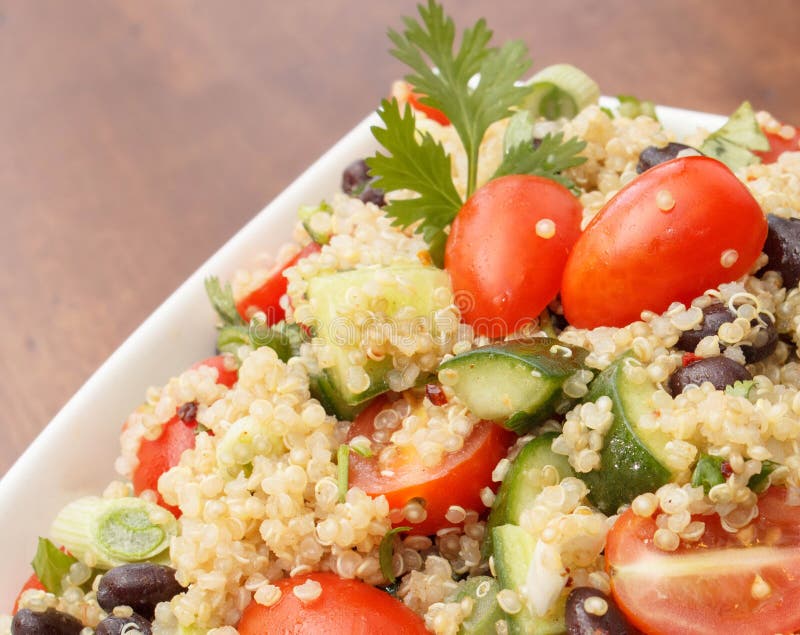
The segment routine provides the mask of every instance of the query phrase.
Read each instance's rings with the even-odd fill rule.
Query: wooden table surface
[[[124,338],[195,268],[312,161],[375,106],[403,67],[387,54],[386,28],[415,11],[411,0],[236,1],[188,0],[0,0],[0,447],[0,473],[4,472],[43,426]],[[500,39],[515,37],[528,42],[536,68],[562,60],[577,64],[596,79],[606,94],[628,93],[676,106],[729,114],[744,98],[790,122],[800,123],[800,53],[794,29],[800,21],[800,3],[795,0],[674,0],[666,2],[620,0],[448,1],[459,26],[484,15]]]

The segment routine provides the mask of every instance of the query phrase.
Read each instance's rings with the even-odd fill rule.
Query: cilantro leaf
[[[575,138],[563,140],[564,133],[560,132],[554,135],[548,133],[534,150],[532,143],[526,142],[520,143],[509,149],[492,178],[513,174],[527,174],[539,176],[551,179],[574,191],[576,187],[570,179],[562,174],[564,170],[584,163],[586,158],[578,155],[586,146],[586,142]]]
[[[245,322],[240,316],[236,307],[231,285],[227,282],[223,288],[218,277],[212,276],[205,279],[205,289],[211,303],[215,311],[221,320],[223,327],[228,326],[244,326]]]
[[[53,542],[48,539],[39,537],[37,551],[31,564],[37,577],[48,592],[58,595],[62,592],[62,580],[69,572],[71,565],[77,562],[76,558],[60,550]]]
[[[373,186],[385,190],[410,189],[417,193],[419,197],[403,200],[390,200],[384,211],[392,219],[395,226],[408,227],[420,221],[416,229],[431,247],[432,260],[440,265],[443,258],[443,249],[446,236],[444,230],[452,221],[462,205],[462,201],[452,181],[450,159],[441,144],[436,142],[429,134],[418,135],[415,128],[415,121],[409,104],[401,114],[398,102],[394,98],[391,102],[384,100],[378,113],[386,128],[372,126],[373,135],[391,155],[379,153],[366,160],[372,174],[377,175]]]
[[[412,18],[404,18],[405,29],[402,34],[390,29],[389,36],[395,47],[390,53],[413,69],[405,78],[421,95],[420,102],[441,110],[448,118],[460,137],[468,159],[467,196],[471,195],[476,188],[479,147],[486,131],[491,124],[510,115],[510,108],[520,103],[532,88],[516,83],[530,67],[526,46],[520,41],[512,41],[499,48],[488,47],[493,34],[483,19],[463,32],[458,52],[454,52],[455,38],[455,27],[452,19],[444,14],[443,8],[433,0],[429,0],[427,7],[419,5],[421,24]]]

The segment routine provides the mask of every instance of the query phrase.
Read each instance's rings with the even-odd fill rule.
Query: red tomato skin
[[[789,140],[777,134],[764,131],[771,148],[766,151],[754,151],[754,153],[761,158],[763,164],[775,163],[783,152],[800,152],[800,128],[795,128],[795,134]]]
[[[238,379],[238,369],[228,367],[226,357],[222,355],[218,355],[196,363],[192,365],[191,369],[197,369],[202,366],[207,366],[218,369],[217,383],[230,388],[235,384]]]
[[[411,91],[408,96],[408,102],[412,107],[413,109],[423,113],[429,118],[444,126],[450,125],[450,122],[446,115],[440,110],[432,106],[423,103],[419,100],[425,95]]]
[[[786,551],[786,555],[780,559],[780,566],[773,563],[751,571],[733,567],[734,571],[724,571],[725,557],[751,548],[742,545],[735,535],[724,531],[717,516],[700,516],[692,519],[704,521],[707,527],[704,537],[695,545],[682,543],[677,551],[668,553],[653,547],[652,538],[657,527],[653,518],[640,518],[629,509],[617,521],[608,536],[605,553],[614,598],[631,623],[647,635],[704,635],[712,633],[740,633],[750,635],[768,635],[797,632],[800,624],[800,507],[787,505],[785,488],[773,487],[759,499],[760,515],[753,524],[757,538],[755,545],[771,544]],[[659,564],[651,559],[646,569],[625,580],[624,566],[655,554],[666,559],[713,549],[726,549],[719,557],[720,568],[719,572],[707,571],[705,577],[672,579],[671,587],[659,579]],[[750,593],[755,573],[759,573],[771,586],[773,592],[763,600],[755,600]],[[777,533],[777,544],[769,539]]]
[[[282,592],[281,599],[272,607],[265,607],[253,601],[247,606],[237,627],[240,635],[372,635],[383,633],[395,635],[428,635],[423,620],[401,602],[387,593],[358,580],[342,579],[332,573],[321,572],[293,578],[285,578],[274,583]],[[319,598],[306,604],[300,601],[291,590],[309,579],[315,580],[322,585],[322,593]]]
[[[320,251],[321,247],[313,241],[302,249],[286,263],[279,265],[261,286],[251,292],[236,303],[236,308],[241,317],[245,320],[250,320],[254,312],[263,311],[268,325],[273,325],[285,319],[285,311],[280,305],[280,298],[287,292],[288,282],[284,274],[285,270],[295,265],[301,259]]]
[[[639,319],[642,311],[664,312],[673,301],[688,303],[706,290],[746,274],[761,252],[767,233],[767,223],[761,208],[746,188],[723,163],[707,157],[693,156],[675,159],[653,167],[621,189],[592,220],[574,246],[565,267],[561,291],[561,299],[568,322],[576,327],[623,326]],[[655,201],[660,191],[669,191],[676,204],[667,211],[661,210]],[[721,264],[722,252],[735,249],[739,257],[728,269]]]
[[[20,590],[13,606],[12,615],[16,614],[19,608],[19,604],[22,594],[29,589],[46,590],[36,574],[34,572],[23,585]]]
[[[464,320],[480,334],[492,337],[501,337],[513,332],[538,315],[557,294],[569,252],[580,234],[582,208],[578,200],[563,186],[549,179],[527,175],[511,175],[492,180],[477,190],[464,205],[453,222],[445,250],[445,268],[450,273],[454,292]],[[537,221],[550,218],[556,225],[555,235],[546,239],[536,234]]]
[[[404,457],[403,463],[392,466],[393,476],[382,475],[376,457],[366,458],[351,452],[349,466],[349,485],[360,488],[373,497],[385,495],[391,509],[401,509],[414,498],[424,499],[427,515],[424,521],[413,525],[404,519],[396,525],[413,527],[409,534],[430,535],[443,528],[455,526],[444,517],[451,505],[459,505],[465,509],[483,512],[486,508],[480,497],[480,490],[487,486],[497,489],[490,475],[500,459],[504,458],[516,435],[488,421],[478,423],[460,451],[448,454],[438,466],[428,468],[422,465],[418,456]],[[348,432],[349,439],[362,434],[370,438],[374,419],[386,404],[386,400],[378,399],[358,416]]]

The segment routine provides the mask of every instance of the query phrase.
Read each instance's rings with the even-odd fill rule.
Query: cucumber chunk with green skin
[[[432,267],[408,264],[385,267],[373,267],[316,276],[309,281],[307,295],[312,307],[312,320],[306,324],[327,345],[334,364],[324,370],[331,388],[345,405],[356,406],[390,389],[385,376],[393,367],[393,359],[388,355],[381,361],[368,360],[364,367],[370,383],[361,391],[348,388],[348,372],[352,366],[348,355],[358,348],[363,329],[387,325],[391,328],[400,329],[417,323],[424,324],[435,336],[438,332],[435,320],[436,312],[449,306],[452,296],[449,276],[446,271]],[[363,293],[363,310],[371,316],[366,326],[357,324],[340,311],[351,288],[363,289],[365,285],[375,285],[380,291],[376,297]],[[447,295],[436,291],[443,288],[447,290]],[[395,317],[402,308],[403,318]],[[383,284],[384,278],[395,282]]]
[[[484,544],[484,553],[488,555],[492,553],[493,546],[491,529],[508,523],[518,525],[523,510],[532,506],[536,498],[546,486],[544,469],[549,466],[555,469],[559,480],[574,474],[566,456],[554,453],[551,448],[553,440],[559,435],[555,432],[548,432],[537,437],[524,446],[512,463],[499,489],[487,521],[487,538]]]
[[[604,395],[612,400],[613,423],[604,440],[604,446],[600,453],[601,463],[599,470],[577,474],[590,487],[589,498],[600,510],[609,515],[616,513],[621,505],[629,503],[640,494],[654,491],[671,480],[672,474],[667,467],[665,447],[670,438],[657,430],[643,430],[638,424],[641,416],[652,411],[650,401],[658,386],[648,380],[638,384],[634,383],[625,375],[625,364],[639,364],[631,356],[624,356],[615,362],[594,379],[584,402],[594,402]]]
[[[517,593],[522,603],[522,609],[515,614],[506,616],[509,635],[554,635],[566,632],[564,617],[565,613],[566,594],[561,593],[559,598],[543,617],[535,614],[527,601],[522,589],[528,587],[528,573],[533,559],[537,541],[532,535],[516,525],[507,524],[492,529],[492,539],[494,546],[494,566],[501,589],[509,589]]]
[[[318,205],[305,205],[300,207],[298,211],[298,216],[302,223],[306,231],[314,242],[320,245],[326,245],[329,243],[333,233],[329,222],[327,229],[322,230],[318,227],[319,223],[314,221],[314,217],[318,215],[326,215],[332,218],[332,209],[327,202],[323,201]]]
[[[480,418],[493,421],[520,434],[529,430],[536,424],[553,415],[559,405],[570,401],[563,393],[562,388],[565,381],[578,371],[584,369],[583,362],[588,352],[580,347],[566,345],[553,338],[533,338],[503,342],[481,347],[453,357],[440,365],[439,370],[451,369],[457,372],[457,378],[451,389],[467,406],[471,412]]]
[[[312,397],[317,399],[326,411],[326,413],[335,417],[341,421],[353,421],[358,414],[362,410],[368,405],[369,400],[356,405],[351,405],[345,402],[337,391],[332,385],[326,372],[309,377],[309,386]]]
[[[463,587],[455,596],[452,601],[459,602],[466,597],[473,599],[473,608],[469,615],[460,625],[458,635],[481,635],[495,632],[495,623],[505,618],[505,614],[500,607],[497,601],[497,593],[501,589],[496,579],[488,576],[475,576],[467,579]]]

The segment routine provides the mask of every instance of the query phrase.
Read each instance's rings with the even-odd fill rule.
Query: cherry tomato
[[[429,535],[445,527],[454,526],[445,517],[450,505],[458,505],[467,510],[484,511],[485,507],[480,498],[480,489],[493,485],[491,474],[499,460],[506,456],[507,450],[516,435],[488,421],[478,423],[459,451],[446,454],[439,466],[425,467],[416,451],[410,451],[400,454],[396,462],[390,466],[380,466],[376,454],[368,459],[351,452],[350,459],[349,484],[362,489],[371,496],[385,495],[392,509],[401,509],[414,498],[423,500],[426,513],[425,521],[411,525],[413,534]],[[372,438],[375,417],[388,403],[379,397],[358,416],[348,432],[349,439],[361,435]],[[409,525],[408,521],[401,521],[399,525]]]
[[[674,552],[661,551],[653,545],[653,538],[657,526],[653,518],[641,518],[628,509],[617,521],[609,533],[605,552],[614,598],[633,624],[650,635],[697,635],[713,633],[741,633],[770,635],[795,632],[800,626],[800,506],[787,504],[785,488],[770,488],[759,500],[759,516],[752,524],[752,539],[741,540],[745,533],[731,534],[723,529],[717,516],[702,516],[695,518],[706,523],[706,533],[698,543],[684,543]]]
[[[158,480],[163,473],[178,464],[184,451],[195,447],[197,430],[196,413],[188,405],[179,408],[177,414],[164,425],[161,435],[155,440],[142,439],[137,455],[139,463],[133,474],[132,481],[136,495],[146,490],[156,491],[158,504],[169,510],[177,518],[182,514],[177,507],[167,504],[158,491]],[[225,357],[220,355],[195,363],[192,367],[210,366],[218,370],[217,382],[230,388],[237,381],[238,371],[227,366]]]
[[[46,590],[44,586],[39,579],[37,575],[33,573],[24,584],[21,588],[13,606],[12,615],[18,612],[20,600],[24,592],[30,589]]]
[[[267,324],[272,325],[277,323],[285,318],[285,312],[280,305],[280,300],[287,290],[288,282],[284,275],[286,269],[293,266],[301,259],[313,253],[320,251],[321,247],[317,243],[313,242],[306,246],[297,254],[288,261],[276,267],[264,283],[236,303],[236,309],[243,319],[249,320],[255,312],[261,311],[265,313]]]
[[[795,135],[787,139],[780,135],[768,132],[765,129],[764,132],[770,145],[770,149],[766,151],[756,151],[753,153],[760,157],[763,163],[773,163],[777,161],[779,156],[784,152],[790,151],[795,152],[800,152],[800,128],[795,127]]]
[[[640,319],[641,311],[663,312],[673,301],[688,303],[706,290],[740,277],[750,269],[761,252],[767,233],[767,224],[762,210],[747,189],[723,163],[707,157],[692,156],[668,161],[648,170],[619,191],[590,223],[575,245],[567,262],[562,283],[561,297],[567,321],[577,327],[622,326]]]
[[[450,125],[450,122],[446,115],[440,110],[432,106],[423,103],[419,100],[425,96],[412,90],[408,95],[408,102],[412,107],[414,109],[425,114],[429,118],[444,126]]]
[[[332,573],[313,573],[306,576],[282,579],[276,582],[282,593],[279,601],[268,608],[253,601],[247,606],[237,627],[240,635],[373,635],[381,633],[396,635],[424,635],[428,633],[422,619],[402,603],[387,593],[358,580],[342,579]],[[318,582],[322,588],[321,595],[315,600],[305,603],[293,593],[293,589],[310,579]]]
[[[512,175],[494,179],[476,191],[461,209],[452,225],[445,249],[445,267],[450,274],[456,298],[464,320],[473,326],[477,333],[494,337],[502,337],[517,330],[526,322],[537,317],[558,292],[564,266],[570,250],[580,234],[582,208],[578,200],[563,186],[549,179],[526,175]]]

